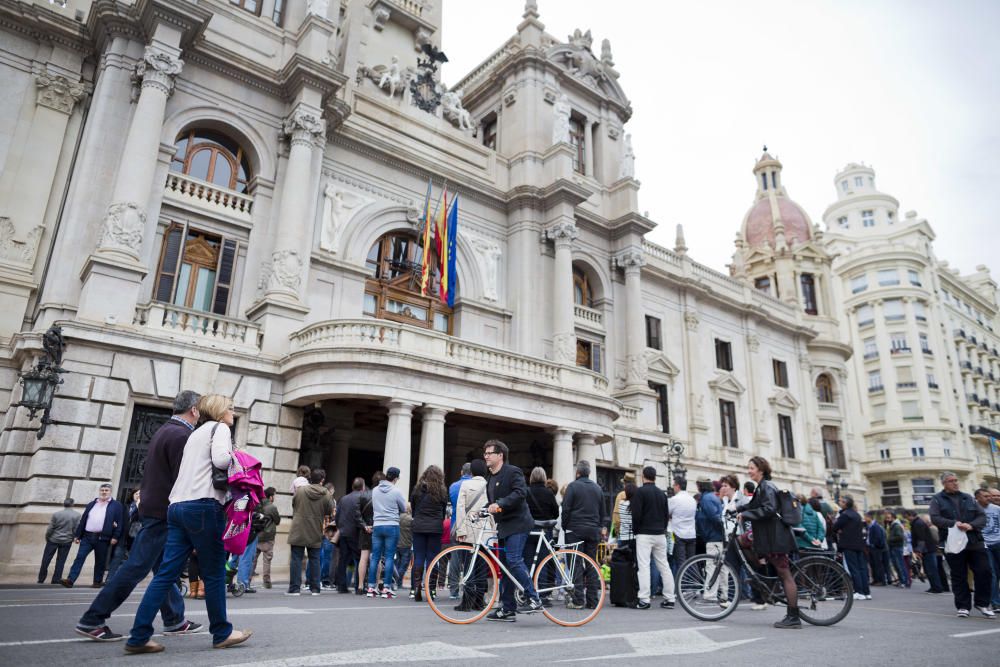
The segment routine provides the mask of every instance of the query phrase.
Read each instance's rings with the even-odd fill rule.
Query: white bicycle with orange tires
[[[488,524],[486,510],[482,510],[471,519],[477,527],[475,544],[461,544],[443,550],[431,562],[424,575],[423,594],[435,613],[445,621],[456,624],[470,624],[483,618],[495,605],[499,597],[499,581],[502,573],[516,588],[516,597],[523,599],[524,589],[491,549],[481,543]],[[596,617],[605,602],[606,588],[597,563],[584,553],[570,547],[576,545],[554,545],[546,538],[544,529],[530,533],[539,539],[539,550],[543,545],[547,553],[533,570],[533,586],[545,604],[541,611],[550,620],[562,626],[573,627],[584,625]]]

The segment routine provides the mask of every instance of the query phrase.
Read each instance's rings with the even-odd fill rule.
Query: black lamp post
[[[20,374],[20,381],[23,387],[21,400],[17,405],[29,409],[29,420],[33,420],[38,412],[42,413],[40,426],[36,435],[37,439],[43,439],[48,424],[53,423],[50,417],[52,402],[58,385],[64,382],[59,375],[65,372],[61,365],[65,345],[60,327],[53,326],[43,336],[44,357],[40,358],[32,369]]]
[[[668,445],[663,445],[662,450],[664,457],[664,462],[667,468],[668,484],[668,489],[672,484],[675,476],[682,476],[686,475],[687,470],[682,464],[681,459],[685,449],[683,443],[677,441],[673,441]]]
[[[829,491],[835,502],[839,502],[842,490],[846,491],[848,487],[848,482],[846,480],[841,480],[842,475],[838,469],[835,468],[831,470],[830,475],[826,480],[826,484]]]

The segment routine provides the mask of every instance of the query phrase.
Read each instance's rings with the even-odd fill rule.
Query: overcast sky
[[[783,180],[790,197],[800,203],[816,223],[834,198],[834,173],[849,162],[863,162],[876,168],[876,186],[900,200],[900,212],[915,210],[936,230],[935,254],[967,273],[984,263],[1000,274],[998,218],[1000,207],[1000,2],[963,0],[719,1],[692,2],[621,0],[537,0],[546,31],[564,41],[575,28],[591,29],[597,55],[603,38],[610,39],[617,71],[635,112],[625,129],[633,134],[637,178],[643,183],[638,207],[659,224],[650,239],[672,248],[676,223],[683,223],[692,257],[721,271],[732,260],[733,240],[756,190],[751,170],[764,144],[784,165]],[[524,0],[444,0],[443,48],[450,60],[442,72],[445,83],[455,83],[514,33],[523,13]]]

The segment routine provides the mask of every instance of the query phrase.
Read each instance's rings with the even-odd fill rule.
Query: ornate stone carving
[[[421,49],[425,55],[418,59],[416,74],[409,81],[409,90],[411,103],[426,112],[436,115],[441,102],[443,90],[436,77],[439,64],[448,60],[445,54],[429,43],[422,46]]]
[[[556,144],[569,141],[571,107],[568,96],[562,92],[554,102],[554,112],[552,138],[552,143]]]
[[[567,41],[575,47],[588,49],[591,47],[593,39],[589,29],[583,34],[580,29],[576,29],[573,34],[568,36]]]
[[[615,125],[612,124],[608,126],[607,134],[609,138],[613,140],[617,140],[621,133],[621,129]]]
[[[503,100],[505,107],[509,107],[516,102],[516,94],[514,90],[511,90],[504,93]]]
[[[563,243],[570,243],[578,237],[579,233],[575,224],[569,221],[565,221],[554,224],[546,229],[545,233],[546,239],[553,240],[556,244]]]
[[[419,27],[414,34],[414,46],[416,51],[422,51],[424,44],[431,44],[431,37],[432,33],[424,27]]]
[[[627,384],[633,386],[637,385],[646,386],[648,373],[648,363],[644,354],[638,354],[627,356]]]
[[[619,178],[634,178],[635,172],[635,156],[631,140],[631,134],[626,134],[623,145],[623,154],[620,162],[619,171]]]
[[[608,67],[613,67],[614,63],[611,48],[610,39],[603,39],[601,46],[601,62]]]
[[[697,424],[704,423],[704,394],[699,394],[691,393],[689,398],[692,408],[692,412],[693,422]]]
[[[456,125],[461,130],[470,132],[473,128],[469,112],[462,105],[462,100],[463,90],[447,91],[441,95],[442,117]]]
[[[756,334],[750,334],[747,338],[747,344],[751,352],[754,353],[758,352],[760,345],[760,341]]]
[[[496,243],[477,237],[472,237],[471,244],[483,269],[483,298],[494,302],[498,301],[498,281],[500,261],[502,254],[500,246]]]
[[[537,20],[540,16],[538,10],[537,0],[526,0],[524,12],[521,18],[527,19],[532,18]]]
[[[697,332],[700,322],[700,320],[697,314],[694,310],[685,310],[684,317],[685,324],[688,330],[693,332]]]
[[[290,138],[291,145],[302,143],[312,146],[321,141],[325,141],[326,131],[326,125],[320,114],[306,108],[298,107],[283,121],[282,133]]]
[[[102,226],[97,249],[101,251],[121,251],[138,258],[140,254],[142,242],[146,221],[146,214],[140,205],[134,202],[117,202],[110,205]]]
[[[297,251],[292,250],[280,250],[272,252],[271,265],[268,277],[268,290],[290,291],[297,294],[301,281],[303,263]]]
[[[151,87],[159,89],[168,96],[172,93],[175,79],[183,69],[183,62],[177,57],[152,46],[147,46],[142,60],[137,63],[132,77],[134,84],[141,84],[142,88]]]
[[[354,215],[358,209],[368,203],[369,201],[353,193],[336,188],[331,180],[324,189],[324,195],[321,232],[320,239],[320,248],[335,254],[339,252],[339,247],[342,234],[348,222]]]
[[[576,365],[576,338],[574,334],[568,333],[556,333],[553,338],[553,349],[555,361],[561,364]]]
[[[53,73],[46,69],[43,73],[36,75],[35,80],[37,91],[36,104],[67,114],[71,113],[75,105],[85,94],[85,86],[79,82],[72,82],[65,77]]]
[[[404,87],[403,76],[397,56],[392,56],[390,65],[383,70],[377,84],[380,89],[384,89],[388,87],[390,97],[395,97],[397,90],[402,91]]]
[[[7,263],[25,265],[29,267],[33,264],[44,228],[43,226],[37,226],[30,231],[24,241],[15,239],[16,231],[13,223],[9,217],[0,217],[0,261]]]
[[[635,248],[631,248],[617,254],[612,261],[613,267],[622,269],[628,272],[631,270],[638,270],[646,264],[644,253],[639,249]]]
[[[383,4],[379,4],[372,8],[374,22],[373,23],[373,28],[377,31],[381,31],[383,30],[391,15],[390,9]]]

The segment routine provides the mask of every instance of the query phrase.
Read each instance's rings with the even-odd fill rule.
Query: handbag
[[[214,489],[221,491],[229,491],[229,473],[228,466],[224,468],[217,467],[213,465],[212,472],[212,484]],[[211,430],[210,437],[210,447],[216,431],[220,422],[216,422]]]

